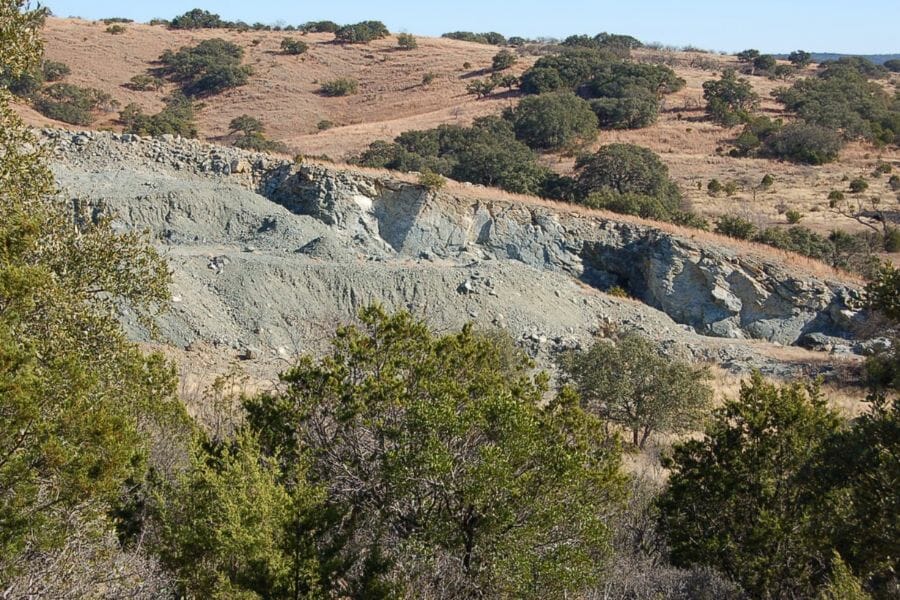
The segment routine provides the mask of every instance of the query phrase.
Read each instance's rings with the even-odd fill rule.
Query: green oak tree
[[[589,103],[571,92],[556,92],[525,97],[515,109],[510,110],[506,116],[513,125],[517,138],[532,148],[543,149],[560,149],[574,144],[580,141],[589,142],[596,138],[598,121]]]
[[[752,111],[758,106],[759,98],[748,81],[742,78],[738,78],[733,70],[726,70],[718,80],[712,80],[703,82],[704,98],[707,102],[706,112],[712,120],[726,127],[730,127],[750,120]]]

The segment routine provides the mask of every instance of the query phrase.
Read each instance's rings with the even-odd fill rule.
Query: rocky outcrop
[[[268,196],[291,210],[382,242],[397,254],[413,258],[424,256],[450,257],[465,251],[494,260],[518,261],[535,268],[566,273],[603,291],[617,285],[638,299],[705,335],[730,338],[754,338],[792,345],[811,332],[850,339],[862,300],[858,288],[841,282],[824,280],[763,258],[749,256],[729,248],[696,241],[647,225],[551,209],[544,206],[479,199],[475,190],[468,199],[448,194],[432,195],[417,185],[314,165],[296,167],[276,185],[267,185]]]
[[[584,343],[599,331],[615,327],[642,331],[670,351],[716,361],[739,370],[767,365],[742,338],[790,345],[824,336],[829,340],[850,339],[859,318],[860,291],[850,283],[822,278],[707,238],[679,235],[640,221],[617,219],[563,205],[507,200],[477,186],[458,186],[436,194],[396,177],[318,164],[302,164],[178,138],[152,139],[105,133],[76,134],[52,130],[43,132],[64,197],[117,215],[117,227],[147,229],[173,266],[175,308],[160,320],[160,329],[171,343],[185,346],[199,340],[279,357],[314,346],[335,323],[350,318],[361,305],[373,301],[413,311],[440,328],[455,327],[467,321],[506,329],[537,353]],[[627,290],[633,299],[617,298],[603,293],[616,285]],[[854,346],[828,342],[833,351]]]

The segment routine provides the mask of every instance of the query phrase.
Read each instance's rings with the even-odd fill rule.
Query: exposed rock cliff
[[[749,337],[788,346],[812,334],[838,339],[838,350],[851,349],[855,321],[859,320],[859,289],[845,282],[823,279],[725,244],[672,233],[645,223],[618,219],[565,207],[506,200],[472,185],[463,192],[432,193],[415,184],[387,176],[315,164],[298,165],[264,156],[174,138],[151,140],[113,134],[75,134],[48,130],[44,136],[55,157],[54,164],[64,197],[117,213],[122,227],[148,229],[173,264],[175,308],[160,323],[168,340],[181,345],[200,339],[233,346],[259,348],[267,357],[311,348],[338,321],[347,320],[362,303],[376,301],[417,312],[439,327],[452,327],[469,320],[506,329],[534,346],[580,344],[594,331],[612,326],[641,329],[671,349],[741,367],[765,365],[754,346],[733,341]],[[601,292],[619,285],[641,302],[618,299]]]
[[[619,285],[647,304],[705,335],[736,338],[749,337],[793,345],[805,334],[816,332],[839,337],[852,337],[850,331],[860,299],[858,290],[844,283],[825,281],[760,258],[749,257],[729,248],[699,242],[646,225],[552,209],[544,206],[480,200],[476,190],[470,198],[430,194],[416,185],[315,166],[307,166],[289,170],[264,186],[267,196],[296,213],[313,216],[325,223],[352,231],[356,237],[384,243],[397,254],[413,258],[425,256],[452,257],[460,252],[477,250],[490,259],[516,261],[539,269],[566,273],[602,290]]]

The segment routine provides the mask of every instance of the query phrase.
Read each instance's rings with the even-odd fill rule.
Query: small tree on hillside
[[[157,91],[161,90],[165,82],[161,78],[146,74],[139,74],[132,77],[126,85],[130,89],[137,91]]]
[[[162,65],[158,70],[159,74],[166,76],[181,86],[184,93],[189,96],[209,95],[219,93],[227,89],[244,85],[248,82],[252,70],[250,66],[241,65],[244,51],[241,46],[220,38],[204,40],[192,47],[183,47],[177,51],[167,50],[160,56],[159,61]]]
[[[264,132],[264,125],[260,120],[245,114],[233,119],[229,124],[229,131],[233,133],[236,132],[240,132],[245,135],[250,135]]]
[[[225,27],[228,23],[222,20],[219,15],[199,8],[195,8],[182,15],[175,17],[168,23],[168,27],[172,29],[197,29],[220,28]]]
[[[749,63],[753,61],[760,56],[760,51],[756,49],[748,49],[738,53],[736,56],[740,62]]]
[[[308,50],[308,44],[300,40],[289,38],[284,38],[280,45],[282,52],[289,55],[298,55],[306,53]]]
[[[368,43],[377,39],[387,37],[390,33],[386,26],[381,21],[366,21],[341,27],[334,32],[336,40],[343,43]]]
[[[491,79],[486,79],[484,80],[477,80],[470,83],[466,86],[467,93],[475,95],[479,99],[490,95],[497,88],[497,82]]]
[[[229,129],[231,133],[240,132],[240,134],[234,141],[234,146],[240,148],[265,152],[286,152],[287,148],[283,143],[267,139],[264,133],[264,126],[261,121],[248,115],[244,114],[232,120],[229,125]]]
[[[604,340],[596,342],[588,351],[567,354],[560,363],[567,381],[572,382],[581,396],[584,407],[607,421],[621,425],[630,431],[633,444],[642,449],[651,433],[680,433],[694,429],[709,408],[712,400],[712,391],[707,382],[711,376],[707,369],[665,357],[647,340],[635,334],[629,334],[614,344]]]
[[[323,95],[331,97],[338,97],[352,95],[357,93],[360,84],[357,80],[349,78],[340,78],[335,80],[327,81],[321,85],[320,90]]]
[[[560,149],[580,141],[591,141],[596,137],[598,121],[589,103],[571,92],[557,92],[524,98],[515,109],[509,111],[506,116],[513,125],[517,137],[532,148],[547,149]]]
[[[790,53],[788,57],[789,62],[796,67],[801,68],[808,66],[812,61],[812,56],[810,53],[803,50],[797,50]]]
[[[659,100],[656,94],[644,88],[630,88],[623,93],[621,97],[598,98],[591,101],[591,107],[598,117],[601,128],[622,129],[634,129],[646,127],[656,122],[659,112]]]
[[[197,138],[197,128],[194,120],[196,108],[191,101],[183,96],[176,94],[166,100],[166,105],[160,112],[152,115],[145,115],[138,105],[132,103],[123,108],[118,119],[124,125],[123,132],[140,135],[153,136],[169,134],[192,138]]]
[[[824,164],[836,160],[844,144],[843,140],[838,132],[832,129],[800,122],[789,124],[779,131],[774,133],[765,140],[765,150],[768,155],[798,163],[816,165]]]
[[[580,158],[575,165],[578,172],[578,187],[583,196],[606,189],[619,194],[635,193],[650,196],[680,198],[677,188],[669,177],[668,168],[655,153],[644,147],[628,144],[611,144],[601,148],[596,154]]]
[[[524,92],[531,94],[539,94],[561,90],[567,86],[556,69],[536,66],[525,72],[522,77],[522,88]]]
[[[108,94],[95,88],[86,88],[67,83],[55,83],[41,91],[34,101],[34,108],[47,117],[76,125],[88,126],[92,123],[97,112],[103,110],[109,110],[117,106],[117,102]]]
[[[503,74],[495,73],[491,78],[493,82],[495,82],[497,86],[506,88],[511,92],[519,83],[519,78],[511,74]]]
[[[753,60],[753,66],[754,70],[766,72],[776,66],[777,62],[774,56],[768,54],[764,54],[757,57]]]
[[[509,68],[516,64],[518,60],[517,55],[507,49],[503,49],[494,56],[492,60],[492,67],[494,71],[501,71]]]
[[[68,76],[71,72],[71,68],[64,63],[50,60],[43,60],[41,67],[41,71],[45,80],[49,82],[56,82]]]
[[[719,80],[711,80],[703,83],[704,97],[707,102],[706,112],[714,121],[726,127],[730,127],[750,120],[752,111],[758,106],[759,98],[748,81],[742,78],[738,78],[733,70],[726,70]]]
[[[412,50],[418,48],[418,43],[416,38],[414,35],[407,33],[401,33],[397,35],[398,47],[403,50]]]
[[[890,265],[886,264],[879,273],[878,277],[866,286],[866,296],[870,307],[880,311],[891,320],[900,323],[900,270]]]
[[[720,234],[739,239],[752,239],[759,230],[751,221],[736,215],[723,215],[716,220],[715,232]]]

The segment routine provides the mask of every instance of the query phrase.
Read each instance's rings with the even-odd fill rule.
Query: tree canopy
[[[366,43],[386,37],[391,33],[381,21],[364,21],[359,23],[342,26],[335,31],[335,39],[344,43]]]
[[[712,391],[706,382],[710,377],[707,369],[664,357],[648,340],[630,333],[616,342],[596,341],[587,351],[575,352],[565,356],[561,364],[567,380],[573,383],[581,398],[585,409],[599,416],[603,421],[621,425],[630,431],[633,445],[642,448],[652,433],[683,433],[693,430],[700,422],[712,401]]]
[[[874,598],[893,598],[900,588],[897,576],[898,496],[895,488],[900,478],[900,405],[882,395],[872,395],[870,409],[849,423],[828,407],[816,383],[805,387],[797,383],[781,386],[766,382],[758,373],[741,386],[740,397],[726,401],[706,428],[702,438],[676,444],[669,465],[673,469],[669,486],[659,500],[661,525],[666,532],[673,562],[679,565],[701,564],[713,566],[740,583],[755,598],[826,597],[838,587],[870,593]]]
[[[779,388],[756,375],[741,387],[740,399],[727,401],[715,414],[702,439],[675,444],[669,487],[660,502],[662,524],[667,533],[675,565],[710,564],[732,577],[756,597],[813,597],[817,582],[825,576],[825,549],[810,529],[820,515],[811,497],[814,487],[804,471],[826,438],[838,431],[841,423],[815,389],[808,392],[800,384]]]
[[[155,306],[167,304],[168,271],[163,261],[138,233],[114,233],[108,217],[93,216],[85,209],[54,198],[55,186],[39,145],[9,106],[9,92],[0,88],[0,395],[4,399],[0,406],[0,588],[15,587],[30,595],[33,585],[65,585],[68,566],[63,558],[78,550],[86,555],[101,551],[98,545],[114,533],[109,523],[112,510],[122,502],[123,489],[140,485],[150,466],[160,467],[150,452],[159,431],[166,430],[174,441],[183,433],[184,410],[175,397],[174,369],[160,355],[145,355],[125,338],[116,316],[124,303],[147,318]],[[22,2],[4,1],[0,3],[0,57],[14,74],[32,67],[41,56],[38,30],[43,12],[20,11]]]
[[[733,70],[726,70],[718,80],[711,80],[703,83],[704,97],[707,102],[706,111],[712,120],[726,127],[730,127],[749,120],[752,112],[758,105],[759,99],[748,80],[738,77]]]
[[[620,195],[633,194],[660,199],[674,210],[677,209],[681,196],[676,184],[669,178],[668,169],[655,153],[644,147],[628,144],[610,144],[601,148],[594,154],[581,157],[576,163],[577,175],[577,187],[583,198],[600,193],[611,193]]]
[[[647,126],[655,122],[659,110],[660,98],[683,88],[686,82],[677,76],[671,68],[663,65],[652,65],[626,61],[609,50],[609,46],[590,43],[577,43],[576,38],[568,38],[566,47],[561,53],[540,58],[521,78],[521,90],[528,94],[541,94],[566,90],[572,91],[589,100],[596,99],[592,103],[601,125],[612,128],[634,128]]]
[[[343,541],[335,558],[345,565],[348,577],[367,572],[398,589],[426,590],[435,585],[456,596],[561,598],[597,577],[596,563],[607,554],[609,516],[622,494],[618,449],[594,419],[579,409],[577,397],[565,390],[549,403],[541,402],[547,386],[545,376],[531,376],[526,358],[498,350],[497,342],[466,327],[461,332],[437,337],[406,313],[389,316],[375,306],[360,312],[361,324],[338,329],[329,356],[317,361],[307,356],[282,376],[287,386],[284,394],[260,396],[247,402],[249,423],[267,454],[279,458],[288,480],[297,481],[295,473],[308,467],[309,483],[321,487],[336,530],[320,543]],[[379,559],[380,569],[366,563],[367,557]]]
[[[463,181],[500,187],[512,192],[536,194],[541,190],[547,171],[537,163],[535,154],[524,144],[518,140],[509,121],[496,117],[485,117],[476,120],[470,128],[444,124],[432,130],[406,132],[397,137],[393,143],[375,142],[355,160],[361,165],[409,171],[429,171]]]
[[[167,50],[158,58],[162,66],[158,70],[160,74],[179,84],[187,96],[198,96],[216,94],[228,89],[246,84],[252,71],[248,65],[241,65],[244,50],[238,45],[220,38],[214,38],[200,41],[196,46],[183,47],[177,51]]]
[[[774,92],[775,98],[806,123],[827,128],[839,133],[847,140],[862,138],[879,143],[897,144],[900,140],[900,100],[887,94],[879,84],[868,80],[870,76],[864,68],[857,68],[855,63],[838,63],[826,64],[817,76],[799,80],[789,88],[780,88]]]
[[[512,124],[517,138],[532,148],[553,150],[569,147],[579,142],[590,142],[596,137],[598,121],[596,116],[587,102],[570,92],[557,92],[526,97],[514,108],[506,116]]]

